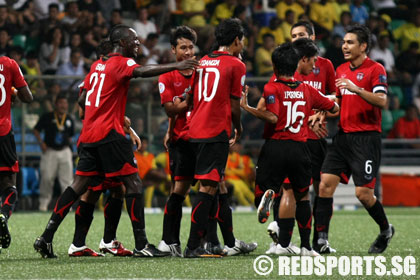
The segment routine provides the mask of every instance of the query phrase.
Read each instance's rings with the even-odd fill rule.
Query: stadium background
[[[404,109],[412,103],[419,105],[420,67],[420,13],[418,1],[411,0],[365,0],[331,0],[327,1],[293,0],[269,1],[232,0],[228,1],[208,0],[131,1],[125,0],[100,1],[94,0],[65,1],[51,0],[20,0],[16,1],[0,1],[0,49],[0,54],[10,56],[18,62],[34,94],[34,102],[28,105],[19,103],[15,104],[12,111],[17,148],[23,173],[18,178],[20,193],[23,198],[20,208],[29,210],[37,208],[31,201],[37,199],[38,167],[41,150],[31,130],[41,114],[52,110],[54,99],[58,94],[66,94],[70,102],[69,110],[76,122],[77,132],[72,141],[75,145],[82,124],[76,114],[77,85],[96,58],[95,48],[115,24],[127,24],[137,30],[142,42],[142,54],[138,59],[139,64],[167,63],[175,60],[170,51],[169,36],[170,28],[185,23],[198,31],[197,59],[210,50],[214,42],[213,29],[221,19],[236,15],[241,19],[247,32],[244,60],[247,66],[247,83],[250,87],[250,103],[255,106],[264,84],[272,72],[267,61],[274,46],[290,39],[290,26],[299,19],[309,19],[314,23],[321,55],[332,60],[335,67],[342,62],[340,43],[344,28],[353,21],[368,25],[372,32],[374,45],[371,55],[384,64],[388,72],[389,88],[389,107],[383,111],[383,154],[382,165],[385,205],[401,205],[416,206],[420,205],[419,168],[420,162],[420,139],[389,139],[389,134],[397,120],[404,116]],[[156,155],[163,151],[162,139],[167,129],[167,118],[161,105],[157,85],[157,78],[132,80],[126,110],[137,133],[150,139],[149,151]],[[255,162],[262,142],[261,138],[263,126],[262,122],[243,112],[242,120],[244,128],[241,154],[248,154]],[[352,207],[358,203],[354,196],[352,187],[339,188],[335,205]],[[329,120],[330,138],[336,131],[337,120]],[[71,58],[72,52],[79,53],[72,63]],[[57,50],[56,55],[50,58],[55,44]],[[381,196],[381,184],[379,180],[377,193]],[[273,36],[262,36],[267,33]]]

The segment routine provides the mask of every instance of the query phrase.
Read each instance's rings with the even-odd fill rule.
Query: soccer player
[[[191,144],[188,140],[188,122],[191,112],[188,112],[188,106],[186,100],[187,93],[191,91],[194,78],[193,76],[194,72],[193,68],[180,71],[176,70],[164,74],[159,77],[159,90],[161,98],[161,102],[169,119],[169,127],[164,139],[164,144],[169,153],[170,163],[170,167],[174,184],[170,195],[165,207],[164,215],[162,240],[159,244],[158,249],[164,252],[169,252],[173,256],[183,257],[180,244],[180,228],[182,216],[182,205],[189,190],[194,176],[194,165],[195,159]],[[182,61],[194,57],[194,46],[197,40],[196,32],[187,26],[180,26],[172,31],[170,40],[172,53],[175,55],[176,61]]]
[[[69,256],[86,256],[99,257],[104,255],[87,247],[85,243],[88,232],[93,219],[94,207],[100,196],[103,191],[110,190],[111,193],[108,198],[104,208],[104,215],[105,221],[103,238],[100,243],[99,248],[102,253],[110,253],[116,256],[131,256],[133,253],[122,245],[116,238],[116,232],[121,214],[121,210],[125,193],[125,188],[121,182],[99,176],[92,178],[87,191],[81,197],[75,212],[75,229],[73,241],[68,250]],[[124,132],[129,135],[134,145],[139,149],[141,142],[137,135],[131,127],[131,120],[125,116],[124,121]],[[97,48],[97,52],[98,56],[103,57],[111,53],[113,49],[112,44],[109,40],[103,40]],[[79,86],[80,90],[80,96],[85,91],[85,81]],[[84,110],[79,106],[79,115],[80,119],[84,119]],[[89,83],[87,78],[86,84]]]
[[[319,192],[318,207],[315,212],[316,220],[316,225],[315,229],[318,233],[317,250],[322,252],[325,248],[329,247],[328,238],[329,226],[333,208],[333,194],[340,181],[346,184],[351,174],[356,187],[355,192],[357,197],[380,228],[380,233],[369,249],[368,253],[383,253],[394,234],[394,227],[389,223],[382,205],[373,194],[381,158],[381,109],[385,108],[387,97],[387,78],[385,69],[382,65],[370,59],[367,55],[371,45],[371,34],[368,27],[356,25],[349,28],[343,40],[342,51],[347,62],[339,66],[336,73],[336,85],[339,90],[337,94],[341,107],[339,126],[339,131],[333,140],[333,146],[329,151],[322,167],[321,182]]]
[[[52,241],[56,231],[72,205],[87,189],[91,176],[103,175],[108,178],[119,177],[126,188],[126,201],[132,224],[135,242],[134,257],[154,257],[167,255],[148,243],[145,230],[142,183],[138,174],[130,141],[124,137],[123,121],[129,82],[131,78],[153,76],[178,69],[182,70],[196,67],[198,63],[192,59],[170,64],[141,66],[136,63],[132,58],[137,56],[140,44],[136,33],[133,29],[123,25],[118,25],[111,30],[110,39],[113,46],[113,53],[109,55],[109,59],[101,58],[92,65],[89,75],[89,83],[85,87],[89,90],[80,98],[85,100],[84,105],[85,116],[80,138],[79,153],[80,159],[78,163],[75,177],[73,182],[59,198],[46,228],[41,236],[34,242],[34,248],[45,258],[52,258],[56,257],[53,252]]]
[[[192,207],[190,235],[184,253],[184,257],[196,257],[211,256],[211,253],[200,246],[201,240],[205,235],[211,208],[213,204],[219,183],[223,175],[227,160],[229,143],[233,145],[241,136],[242,128],[240,121],[240,99],[245,80],[246,69],[244,63],[237,57],[243,48],[244,32],[239,19],[227,19],[220,23],[215,30],[216,39],[219,49],[203,57],[200,61],[200,67],[196,70],[193,95],[188,93],[187,100],[188,104],[193,103],[193,109],[188,132],[195,156],[195,171],[194,178],[200,181],[199,189]],[[234,135],[231,140],[232,122],[234,127]],[[236,244],[228,244],[229,247]]]
[[[8,248],[11,242],[11,238],[8,226],[8,222],[17,201],[16,174],[19,170],[15,141],[11,121],[11,105],[17,96],[23,103],[32,103],[33,97],[31,92],[16,61],[3,55],[0,59],[0,113],[0,190],[2,204],[0,210],[0,242],[1,248]]]
[[[273,195],[274,191],[278,192],[287,175],[291,183],[296,201],[306,205],[296,217],[297,221],[304,226],[299,228],[301,240],[301,255],[318,256],[312,249],[309,242],[311,227],[311,211],[309,203],[309,188],[311,180],[311,171],[310,152],[306,143],[307,139],[307,119],[312,109],[328,110],[333,113],[337,111],[339,106],[311,86],[293,79],[300,57],[291,43],[286,43],[277,48],[272,55],[273,64],[276,80],[265,85],[263,94],[256,108],[250,107],[247,101],[247,92],[244,93],[244,97],[241,102],[241,107],[253,115],[265,121],[264,137],[266,141],[262,148],[257,164],[255,205],[259,205],[262,198],[261,194],[266,190]],[[276,254],[295,253],[288,250],[291,238],[291,231],[294,225],[294,219],[287,218],[280,211],[278,221],[280,228],[279,241]]]
[[[331,95],[335,95],[336,90],[335,83],[335,73],[333,65],[329,59],[321,57],[314,53],[314,49],[310,47],[308,52],[315,55],[308,56],[304,56],[303,60],[315,60],[315,64],[309,72],[303,73],[298,69],[294,76],[298,81],[302,81],[314,87],[324,94]],[[312,129],[308,129],[308,139],[307,143],[311,154],[311,162],[313,186],[315,194],[313,209],[314,213],[317,206],[321,167],[327,152],[327,143],[325,139],[317,135]],[[270,223],[268,227],[268,232],[274,241],[267,252],[273,251],[278,240],[278,226],[276,220],[279,207],[294,217],[296,211],[300,211],[301,206],[306,207],[306,202],[302,202],[297,205],[294,200],[292,190],[287,178],[283,190],[282,195],[275,198],[273,207],[274,211],[274,222]],[[301,38],[305,38],[315,41],[315,32],[312,23],[307,21],[299,21],[293,25],[290,32],[291,33],[292,43]],[[326,128],[324,124],[318,129],[321,129],[320,133],[326,133]],[[283,201],[281,207],[280,204],[280,198]],[[314,240],[316,240],[316,233],[314,232]],[[274,74],[270,81],[275,79]],[[318,128],[316,125],[314,128]]]

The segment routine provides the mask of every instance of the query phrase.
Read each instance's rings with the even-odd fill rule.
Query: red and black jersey
[[[0,59],[0,136],[6,135],[10,132],[11,128],[11,107],[12,87],[21,88],[27,85],[22,73],[16,61],[5,56],[1,56]]]
[[[263,136],[266,139],[274,139],[291,140],[305,142],[308,136],[307,119],[310,114],[312,109],[331,110],[334,106],[334,102],[332,101],[310,85],[294,80],[284,80],[278,79],[274,82],[270,82],[265,85],[263,95],[267,110],[278,116],[278,122],[275,124],[266,123]]]
[[[133,59],[125,57],[118,53],[108,54],[108,60],[100,59],[93,64],[89,73],[84,82],[84,87],[87,91],[85,106],[85,116],[79,142],[86,143],[95,143],[105,138],[111,130],[115,130],[118,134],[125,135],[123,128],[126,103],[129,84],[134,69],[139,66]]]
[[[313,70],[309,75],[305,75],[301,74],[296,71],[294,77],[296,80],[301,81],[310,85],[318,90],[324,94],[330,94],[336,92],[335,81],[335,71],[332,62],[328,59],[318,56],[315,66]],[[320,139],[312,130],[308,129],[308,139]],[[275,75],[273,75],[269,81],[275,81]],[[313,115],[316,112],[312,112]]]
[[[337,91],[337,97],[341,99],[341,108],[339,125],[342,130],[347,133],[365,131],[376,131],[381,132],[381,109],[378,107],[370,104],[358,95],[348,90]],[[367,57],[359,67],[351,69],[350,62],[344,63],[337,68],[336,75],[337,78],[346,78],[350,80],[357,86],[375,94],[376,93],[387,93],[387,77],[386,72],[383,66]]]
[[[188,94],[191,90],[193,79],[193,75],[189,76],[185,76],[177,70],[163,74],[159,78],[159,89],[161,100],[161,104],[163,105],[168,102],[173,102],[175,97],[181,97],[186,94]],[[189,120],[191,113],[186,111],[178,114],[175,119],[175,125],[173,131],[173,136],[174,142],[180,138],[188,141],[188,128]]]
[[[225,52],[216,51],[203,57],[200,61],[200,67],[196,69],[193,94],[194,100],[193,110],[190,123],[189,136],[191,142],[221,142],[228,141],[231,134],[231,106],[230,99],[235,98],[240,99],[245,80],[246,69],[244,64],[240,59]]]

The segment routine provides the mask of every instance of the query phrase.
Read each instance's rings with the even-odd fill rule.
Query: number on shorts
[[[371,174],[372,172],[372,167],[371,162],[372,164],[372,160],[367,160],[365,163],[365,171],[367,174]]]

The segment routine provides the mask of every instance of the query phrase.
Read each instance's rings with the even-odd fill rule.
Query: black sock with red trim
[[[127,210],[131,221],[133,230],[135,242],[135,247],[137,250],[141,250],[145,247],[148,242],[145,230],[144,211],[144,207],[143,194],[139,193],[134,193],[132,194],[126,194],[126,200]]]
[[[17,191],[15,187],[10,187],[3,191],[2,196],[2,204],[0,212],[4,215],[7,220],[8,220],[11,215],[17,201]]]
[[[301,242],[301,247],[305,247],[306,249],[311,250],[310,241],[311,228],[312,218],[312,214],[311,209],[310,202],[306,200],[307,201],[301,201],[297,202],[296,207],[296,220],[298,225]]]
[[[279,244],[284,248],[289,246],[292,237],[295,220],[295,218],[278,218],[277,222],[280,229],[279,234]]]
[[[200,246],[201,239],[204,238],[206,231],[208,223],[210,211],[214,198],[215,197],[211,195],[203,192],[198,192],[198,193],[192,206],[191,221],[190,233],[187,245],[190,250],[194,250]]]
[[[104,210],[104,220],[105,218],[104,234],[103,239],[105,243],[109,243],[116,239],[116,234],[119,222],[121,216],[123,200],[109,196],[105,205]]]
[[[278,218],[279,211],[281,199],[283,193],[282,191],[279,195],[274,198],[273,205],[273,210],[272,208],[273,214],[273,219],[275,222]]]
[[[229,204],[229,199],[228,194],[221,194],[219,197],[219,207],[217,215],[217,220],[222,233],[225,245],[226,245],[231,248],[235,246],[235,238],[233,233],[232,210]]]
[[[369,214],[375,221],[379,226],[381,231],[387,230],[389,227],[389,223],[388,221],[382,205],[377,199],[375,203],[371,208],[367,208],[365,207]]]
[[[95,205],[87,203],[83,201],[80,201],[78,207],[76,208],[75,215],[75,229],[73,241],[73,245],[77,247],[80,247],[85,246],[86,237],[92,222]]]
[[[315,229],[313,229],[317,231],[318,240],[320,238],[328,240],[328,235],[330,222],[333,212],[333,198],[327,198],[319,197],[318,199],[318,203],[315,214],[315,218],[316,222],[315,225]],[[317,239],[316,244],[318,241]]]
[[[313,235],[312,244],[315,245],[318,239],[318,235],[316,230],[315,229],[316,221],[316,217],[315,213],[318,206],[318,202],[319,196],[317,195],[315,195],[314,202],[312,210],[313,216],[313,227],[314,225]]]
[[[180,244],[179,237],[180,233],[180,225],[182,217],[182,204],[185,199],[185,197],[176,193],[172,193],[169,198],[165,206],[163,222],[163,228],[162,239],[167,245],[175,243]]]
[[[58,199],[52,214],[48,222],[47,226],[42,235],[42,236],[47,243],[51,243],[53,239],[55,233],[61,223],[68,213],[72,205],[75,203],[79,196],[71,187],[67,187],[65,191],[61,195]]]
[[[217,235],[217,218],[216,216],[218,211],[219,203],[218,195],[217,194],[214,198],[210,211],[208,224],[206,236],[206,241],[212,243],[212,245],[216,245],[220,244],[220,242]]]

